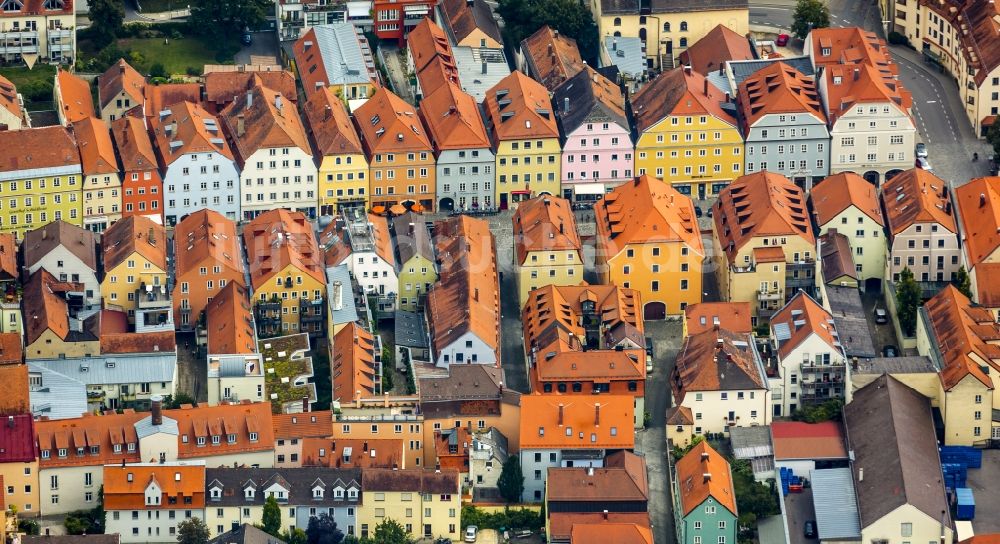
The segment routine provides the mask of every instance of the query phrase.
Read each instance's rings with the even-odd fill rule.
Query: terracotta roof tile
[[[767,383],[761,362],[752,346],[753,338],[745,333],[734,333],[724,329],[711,329],[687,337],[677,357],[676,364],[671,377],[671,382],[676,402],[681,403],[688,392],[767,389]]]
[[[176,351],[176,340],[173,331],[147,332],[142,333],[132,332],[105,334],[100,335],[100,349],[102,354],[154,353],[159,352],[172,353]]]
[[[737,97],[744,133],[765,115],[786,113],[810,115],[825,124],[826,117],[814,79],[803,75],[796,69],[783,62],[776,62],[767,66],[740,83]]]
[[[460,474],[456,471],[445,471],[437,472],[429,470],[417,469],[395,470],[374,468],[365,471],[362,481],[362,488],[364,492],[388,491],[392,492],[397,491],[436,495],[443,494],[457,495],[460,491]]]
[[[235,282],[230,282],[206,304],[206,321],[208,354],[257,354],[255,328],[249,298],[249,293],[245,287]]]
[[[121,219],[112,224],[104,233],[102,237],[104,271],[110,271],[133,255],[137,253],[149,261],[162,272],[167,272],[166,253],[167,239],[164,227],[145,216],[133,215]]]
[[[549,521],[549,536],[553,539],[570,539],[574,526],[591,526],[608,523],[613,524],[633,524],[643,527],[649,527],[650,522],[648,512],[631,512],[627,513],[609,512],[606,516],[602,513],[554,512],[548,513]]]
[[[414,64],[414,69],[417,74],[424,70],[431,61],[438,57],[454,65],[454,58],[449,41],[443,29],[430,18],[425,16],[407,35],[407,47]]]
[[[559,131],[547,89],[520,71],[515,71],[500,81],[486,93],[484,104],[495,145],[502,141],[532,138],[559,138]]]
[[[57,283],[57,279],[42,267],[30,276],[23,289],[23,298],[26,344],[32,344],[44,331],[51,329],[60,339],[65,339],[69,333],[68,305],[63,298],[53,292],[51,286]]]
[[[103,486],[104,508],[111,510],[151,510],[181,508],[205,508],[205,465],[197,465],[157,464],[153,465],[105,466],[103,474]],[[156,504],[151,505],[146,500],[146,490],[150,483],[155,481],[162,492],[160,499]],[[169,498],[175,499],[176,504],[170,503]]]
[[[574,213],[568,200],[550,195],[531,199],[520,203],[513,216],[513,225],[515,256],[517,264],[524,265],[529,252],[537,251],[557,251],[574,250],[580,259],[582,244],[577,230]]]
[[[4,76],[0,75],[0,106],[6,109],[14,116],[23,121],[26,117],[26,113],[23,108],[18,97],[18,92],[14,84]]]
[[[168,108],[159,112],[151,118],[150,125],[161,167],[165,169],[179,158],[189,153],[218,153],[232,161],[234,155],[228,142],[219,128],[217,118],[197,104],[185,101],[172,105]]]
[[[246,225],[243,230],[244,242],[250,267],[251,282],[254,290],[258,290],[290,264],[325,285],[326,280],[322,259],[311,225],[303,213],[282,209],[265,212]]]
[[[307,130],[316,156],[321,157],[345,154],[362,154],[363,150],[360,139],[343,102],[339,99],[329,87],[323,87],[310,95],[309,99],[303,107]]]
[[[677,462],[675,468],[677,483],[680,493],[679,501],[682,509],[682,515],[686,516],[710,497],[737,516],[735,493],[729,463],[705,441],[701,441]],[[705,478],[703,474],[710,474],[710,478]]]
[[[705,302],[688,305],[685,310],[685,315],[687,334],[692,335],[711,329],[717,324],[722,328],[735,333],[750,333],[753,329],[751,325],[751,310],[749,302]]]
[[[66,128],[59,126],[53,126],[12,131],[0,131],[0,172],[11,172],[23,170],[76,166],[81,164],[80,157],[75,140]]]
[[[333,413],[328,410],[305,413],[287,414],[273,414],[272,419],[273,432],[276,439],[311,438],[324,438],[332,435],[332,429]]]
[[[837,215],[852,206],[868,216],[880,226],[885,225],[876,189],[872,184],[853,172],[845,172],[832,175],[813,187],[810,193],[810,200],[817,223],[821,228],[833,220]]]
[[[631,449],[634,444],[634,397],[625,395],[573,396],[550,394],[535,394],[521,396],[521,411],[532,416],[520,419],[520,446],[522,450],[529,449]],[[591,440],[591,435],[596,435],[595,440]]]
[[[829,284],[846,276],[856,281],[858,280],[858,274],[856,270],[851,246],[848,237],[835,229],[831,229],[819,237],[820,253],[823,281]]]
[[[838,352],[842,352],[841,348],[834,346],[839,343],[833,320],[833,316],[811,297],[803,291],[799,291],[794,297],[771,318],[771,328],[774,329],[777,324],[785,324],[790,332],[790,337],[785,340],[779,340],[778,354],[783,359],[802,342],[814,334]]]
[[[942,357],[942,367],[940,377],[945,390],[950,390],[970,374],[990,389],[994,388],[991,378],[980,366],[978,360],[986,361],[996,370],[1000,371],[1000,364],[993,361],[1000,359],[1000,346],[995,345],[1000,338],[1000,327],[985,308],[975,305],[952,285],[948,285],[924,304],[933,334],[931,341],[935,344]]]
[[[429,137],[414,108],[386,88],[379,88],[371,98],[354,112],[353,119],[361,137],[366,153],[370,156],[376,153],[418,151],[431,151],[432,148]]]
[[[597,252],[609,258],[618,254],[629,244],[661,242],[677,242],[685,245],[698,255],[704,255],[703,243],[690,197],[681,194],[669,184],[644,174],[632,182],[620,185],[598,202],[595,208],[595,218],[597,226]]]
[[[827,92],[825,101],[828,112],[829,123],[833,125],[840,117],[858,104],[875,103],[890,103],[908,115],[912,104],[912,95],[896,78],[881,74],[878,69],[868,64],[851,65],[835,64],[827,67],[823,72]]]
[[[868,64],[887,76],[898,75],[898,66],[894,63],[885,40],[880,39],[876,34],[857,27],[833,27],[813,29],[807,38],[811,42],[812,50],[807,52],[816,66],[827,65],[847,65]]]
[[[29,414],[25,417],[31,418],[28,369],[26,364],[5,364],[0,367],[0,415],[8,415]],[[0,462],[7,462],[5,455],[10,455],[13,451],[4,448],[4,444],[10,439],[9,433],[17,433],[18,429],[11,431],[5,423],[0,431]],[[31,433],[29,424],[27,432]]]
[[[219,266],[232,272],[234,276],[243,279],[244,267],[240,242],[234,222],[218,212],[208,209],[201,209],[184,217],[176,227],[174,232],[175,248],[175,268],[177,277],[182,277],[195,272],[201,267]]]
[[[966,253],[970,268],[975,268],[994,253],[1000,245],[1000,177],[988,177],[975,179],[955,189],[955,200],[961,214]]]
[[[302,467],[324,467],[341,469],[360,468],[403,469],[405,444],[403,439],[356,439],[334,438],[306,438],[302,441]]]
[[[88,82],[62,69],[58,69],[56,76],[56,84],[61,95],[62,105],[64,109],[63,114],[69,124],[77,121],[96,116],[92,94]]]
[[[168,83],[157,85],[150,85],[145,87],[145,114],[146,118],[158,117],[161,111],[175,104],[186,101],[197,104],[201,104],[201,86],[197,83]]]
[[[458,42],[465,40],[471,33],[478,29],[492,39],[502,44],[501,32],[489,4],[484,0],[444,0],[439,4],[439,8],[446,19],[451,30]]]
[[[646,467],[644,459],[631,452],[624,451],[613,455],[618,459],[618,463],[611,463],[612,458],[611,454],[606,458],[605,466],[596,468],[578,467],[549,468],[546,480],[547,502],[579,502],[586,503],[596,501],[605,503],[626,502],[646,502],[649,498],[649,491],[646,476]]]
[[[20,276],[17,261],[18,245],[14,233],[0,233],[0,280],[5,281],[17,280]],[[0,296],[6,295],[8,293],[0,293]],[[13,290],[13,284],[9,287]]]
[[[105,108],[122,92],[126,93],[136,105],[141,105],[144,101],[145,78],[128,63],[124,59],[120,59],[98,78],[99,84],[98,93],[100,100],[100,108]]]
[[[30,463],[36,460],[38,456],[35,443],[34,423],[32,415],[27,412],[27,372],[26,367],[23,371],[25,388],[25,394],[23,399],[25,410],[19,412],[6,410],[10,406],[10,402],[4,402],[4,415],[8,415],[8,419],[0,429],[0,463]],[[0,371],[0,375],[7,379],[9,372]]]
[[[719,70],[727,61],[736,60],[753,60],[754,56],[747,37],[738,34],[723,24],[718,24],[702,38],[690,46],[680,54],[681,64],[691,66],[693,70],[701,74],[706,75]]]
[[[82,161],[82,168],[84,175],[92,175],[113,173],[117,174],[118,168],[114,145],[107,125],[97,118],[91,117],[73,123],[72,127],[78,146]]]
[[[554,90],[561,84],[585,68],[576,40],[562,34],[546,25],[542,27],[520,44],[522,52],[531,71],[542,85],[550,91]]]
[[[35,423],[39,447],[42,452],[49,451],[49,456],[40,458],[40,468],[44,469],[58,467],[81,466],[98,466],[106,464],[136,463],[140,461],[139,444],[134,424],[149,415],[129,410],[122,414],[112,413],[97,415],[87,414],[80,418],[53,420],[42,420]],[[58,449],[66,449],[66,457],[60,457]],[[90,453],[90,447],[98,447],[97,455]],[[84,455],[78,455],[76,448],[84,448]],[[115,443],[121,446],[119,452],[114,451]],[[129,449],[128,445],[133,443],[134,447]]]
[[[618,544],[653,544],[653,536],[650,527],[634,523],[591,523],[589,524],[574,524],[571,531],[570,544],[605,544],[612,541]]]
[[[21,247],[23,252],[25,268],[29,268],[38,262],[54,249],[61,245],[78,258],[90,269],[96,272],[97,268],[96,245],[96,239],[93,232],[60,220],[51,222],[38,229],[26,232]]]
[[[815,423],[786,421],[778,422],[772,422],[771,430],[772,442],[775,459],[787,460],[796,459],[808,459],[812,460],[831,459],[848,459],[843,430],[838,422],[830,421]]]
[[[294,103],[288,103],[289,99],[280,92],[261,85],[262,81],[254,80],[259,84],[239,95],[236,101],[225,108],[218,116],[226,131],[227,139],[232,147],[241,166],[258,150],[279,147],[297,147],[307,154],[312,156],[312,149],[308,142],[302,122]],[[240,117],[243,121],[244,131],[240,132]]]
[[[721,105],[725,100],[725,95],[707,80],[705,76],[686,68],[680,67],[661,74],[648,83],[633,96],[631,100],[635,130],[642,133],[668,116],[673,115],[710,115],[726,123],[736,126],[736,120],[722,109]]]
[[[919,3],[935,12],[937,16],[947,21],[954,28],[963,30],[956,32],[958,43],[955,44],[973,71],[976,85],[981,86],[1000,63],[1000,30],[996,27],[995,17],[1000,14],[995,4],[987,0],[950,0],[942,3],[924,1]]]
[[[156,169],[158,164],[152,142],[146,130],[144,120],[129,116],[123,116],[112,123],[111,130],[122,168],[124,172],[140,171]]]
[[[690,408],[685,406],[675,406],[668,409],[666,421],[668,425],[694,425],[694,418]]]
[[[416,76],[423,96],[429,96],[447,85],[455,85],[460,86],[460,82],[458,69],[454,62],[443,56],[437,56],[430,61]]]
[[[425,94],[420,103],[419,114],[430,135],[436,151],[455,149],[488,148],[490,143],[478,105],[473,97],[466,93],[455,83],[449,83],[440,87],[430,94]]]
[[[293,57],[304,93],[308,97],[321,89],[328,87],[336,90],[349,85],[374,84],[379,78],[375,65],[376,61],[365,36],[360,29],[349,22],[338,21],[330,24],[310,26],[300,38],[291,44],[289,54]],[[294,82],[290,92],[295,93]]]
[[[281,94],[285,99],[293,102],[297,100],[296,80],[294,74],[286,70],[277,69],[257,71],[215,71],[205,74],[204,81],[205,100],[211,106],[213,111],[220,112],[234,101],[239,94],[239,99],[246,100],[242,95],[256,84],[260,84]]]
[[[16,365],[24,362],[24,357],[21,334],[13,332],[0,333],[0,366],[9,365]]]
[[[891,236],[898,235],[915,223],[937,223],[952,233],[958,233],[957,224],[948,193],[948,183],[927,170],[913,168],[898,174],[882,186],[882,197],[887,219],[887,226]]]
[[[333,383],[333,400],[344,403],[353,402],[358,395],[365,399],[378,395],[375,385],[376,372],[375,367],[374,340],[372,334],[354,323],[349,323],[336,334],[333,340],[333,357],[331,363],[331,376]]]
[[[1000,288],[996,287],[1000,284],[1000,263],[981,263],[975,267],[975,273],[977,289],[977,302],[987,308],[1000,308]]]
[[[196,407],[184,407],[174,410],[164,410],[163,415],[177,421],[180,437],[189,436],[187,444],[181,438],[178,443],[178,459],[210,457],[216,455],[229,455],[243,453],[273,451],[275,443],[271,421],[271,405],[267,402],[252,403],[244,401],[244,403],[213,406],[202,404]],[[238,436],[235,444],[230,444],[223,436],[219,445],[197,446],[196,437],[214,433],[230,435],[230,431]],[[250,441],[249,433],[257,433],[257,441]]]

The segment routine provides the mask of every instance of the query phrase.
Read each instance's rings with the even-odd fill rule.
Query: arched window
[[[680,47],[682,48],[686,48],[688,43],[686,37],[682,37],[681,39],[680,37]]]
[[[670,32],[671,28],[671,26],[669,22],[665,22],[663,25],[663,32]]]
[[[621,37],[621,32],[619,31],[615,31],[613,35],[615,36],[613,37]]]
[[[616,27],[620,27],[621,25],[621,18],[616,17],[614,20],[613,25]]]
[[[639,29],[639,33],[638,35],[641,40],[645,41],[647,36],[646,30],[645,28],[641,28]]]
[[[682,21],[680,25],[680,31],[686,31],[688,30],[688,26],[686,21]]]

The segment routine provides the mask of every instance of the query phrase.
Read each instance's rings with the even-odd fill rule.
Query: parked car
[[[435,544],[452,544],[452,540],[450,538],[446,537],[440,537],[435,540]]]
[[[786,46],[789,42],[790,36],[783,33],[778,35],[777,39],[775,42],[777,46],[782,47]]]
[[[927,158],[920,157],[916,159],[915,164],[916,167],[927,171],[934,171],[930,164]]]
[[[648,337],[645,337],[645,350],[648,356],[652,356],[653,352],[653,346],[651,337],[646,336]]]
[[[925,144],[921,142],[916,144],[915,153],[918,158],[927,158],[928,156],[927,148]]]
[[[898,357],[899,355],[898,348],[892,344],[884,346],[882,351],[884,357]]]
[[[653,372],[653,361],[651,356],[647,354],[646,357],[646,370],[647,374]]]
[[[815,521],[809,520],[804,523],[804,536],[808,539],[816,539],[818,535]]]
[[[251,45],[253,40],[252,35],[250,32],[245,32],[242,36],[241,41],[244,46],[249,46]]]
[[[466,529],[464,540],[467,543],[474,543],[477,539],[478,527],[473,525],[469,525]]]
[[[695,204],[694,208],[696,217],[697,217],[699,218],[703,216],[703,211],[701,207]]]
[[[888,319],[887,312],[884,308],[876,308],[874,312],[875,320],[876,324],[883,324],[887,323]]]

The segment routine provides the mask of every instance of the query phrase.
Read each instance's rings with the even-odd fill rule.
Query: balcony
[[[50,42],[61,39],[70,39],[73,37],[74,29],[56,28],[52,28],[47,31],[47,37]]]
[[[845,370],[845,365],[843,361],[832,361],[825,363],[816,363],[812,362],[808,363],[803,363],[801,366],[801,371],[803,374],[808,373],[825,373],[830,372],[843,373]]]
[[[757,290],[757,299],[760,301],[782,301],[784,297],[784,293],[779,290]]]
[[[140,309],[150,310],[155,309],[170,308],[172,304],[170,297],[165,285],[148,284],[142,283],[136,291],[135,296],[137,303],[137,308]]]

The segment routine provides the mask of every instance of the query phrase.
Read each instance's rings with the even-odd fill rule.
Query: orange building
[[[331,375],[333,391],[333,400],[346,403],[351,402],[358,397],[369,397],[381,395],[381,367],[380,356],[376,359],[374,339],[370,332],[352,322],[348,324],[337,333],[330,345]]]
[[[66,126],[81,120],[97,116],[89,83],[67,71],[57,68],[54,86],[55,106],[60,124]]]
[[[205,464],[174,464],[145,464],[125,466],[104,466],[104,505],[109,533],[121,534],[121,542],[140,542],[165,541],[176,537],[179,520],[187,517],[187,512],[203,510],[205,506]],[[145,511],[144,515],[136,517],[133,513],[140,510]]]
[[[424,453],[423,431],[425,424],[418,399],[411,396],[405,397],[384,395],[380,397],[356,398],[353,404],[342,404],[340,412],[334,415],[332,439],[354,439],[363,440],[380,439],[388,437],[402,440],[405,446],[402,463],[411,468],[422,468]]]
[[[703,302],[687,306],[685,310],[683,337],[697,334],[716,327],[739,333],[750,334],[753,329],[751,321],[751,308],[749,302]]]
[[[207,331],[207,354],[252,354],[257,353],[256,337],[251,309],[248,301],[249,293],[246,287],[235,281],[227,284],[216,293],[205,305],[205,327]]]
[[[123,177],[122,184],[121,211],[123,218],[135,214],[145,215],[162,224],[163,220],[163,188],[156,155],[142,119],[126,115],[112,123],[111,127]]]
[[[275,441],[275,468],[301,467],[303,460],[301,456],[305,439],[310,438],[329,438],[332,434],[332,410],[305,413],[277,414],[272,414],[272,424]]]
[[[228,283],[235,283],[245,289],[245,271],[242,256],[242,251],[235,224],[220,213],[210,209],[202,209],[187,216],[179,222],[174,232],[175,248],[175,287],[173,304],[177,330],[194,330],[205,307]]]
[[[369,198],[372,206],[389,206],[400,203],[412,208],[416,204],[429,211],[433,210],[436,187],[435,164],[433,148],[429,137],[414,108],[387,89],[381,87],[368,101],[354,112],[353,118],[358,129],[370,168],[369,182],[371,186]]]
[[[467,474],[469,470],[469,452],[472,445],[472,435],[469,429],[464,426],[434,431],[434,450],[436,458],[435,470],[456,470],[462,474]]]

